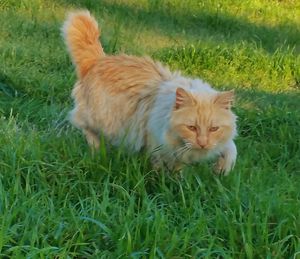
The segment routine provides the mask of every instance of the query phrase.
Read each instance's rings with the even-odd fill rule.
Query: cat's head
[[[202,150],[204,152],[213,150],[221,146],[233,138],[236,133],[236,117],[230,109],[234,99],[234,92],[232,91],[221,92],[213,91],[208,94],[196,94],[183,89],[184,88],[177,88],[176,93],[176,98],[170,122],[170,133],[178,140],[184,143],[187,143],[194,149]]]

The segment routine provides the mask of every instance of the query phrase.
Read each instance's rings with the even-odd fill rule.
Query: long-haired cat
[[[207,158],[217,156],[218,160],[216,164],[216,171],[228,173],[234,165],[237,155],[237,151],[233,139],[236,134],[236,117],[231,110],[234,95],[233,91],[219,92],[213,89],[201,80],[182,77],[179,72],[174,73],[159,63],[147,57],[138,57],[126,55],[111,56],[105,54],[98,39],[100,34],[96,20],[92,17],[88,11],[79,11],[70,14],[62,29],[66,44],[76,68],[78,80],[71,94],[75,101],[75,107],[71,113],[71,120],[74,125],[82,130],[89,144],[95,148],[99,147],[99,135],[103,134],[117,145],[124,141],[128,147],[136,151],[146,148],[150,152],[155,167],[165,165],[170,169],[180,169],[182,165],[200,161]]]

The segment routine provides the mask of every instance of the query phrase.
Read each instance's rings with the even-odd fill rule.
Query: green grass
[[[300,76],[300,1],[234,0],[221,1],[169,0],[108,0],[104,1],[88,0],[75,1],[67,0],[1,0],[0,5],[0,242],[0,258],[300,258]],[[238,99],[234,109],[238,116],[239,136],[237,140],[239,155],[235,170],[227,177],[216,177],[211,172],[210,162],[185,168],[183,179],[166,172],[159,174],[152,171],[145,154],[127,154],[125,150],[106,145],[93,157],[81,133],[69,125],[65,118],[72,105],[70,94],[76,76],[59,32],[67,10],[88,7],[102,26],[102,42],[107,53],[124,52],[137,55],[149,55],[188,75],[203,78],[219,89],[236,89]]]

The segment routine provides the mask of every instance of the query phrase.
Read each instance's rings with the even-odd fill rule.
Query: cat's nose
[[[197,145],[198,143],[199,147],[203,149],[206,148],[207,144],[207,138],[205,137],[199,137],[197,140]]]

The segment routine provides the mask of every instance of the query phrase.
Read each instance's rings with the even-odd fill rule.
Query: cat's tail
[[[91,68],[98,62],[101,57],[105,55],[103,51],[102,47],[98,39],[100,35],[100,31],[98,25],[96,21],[87,10],[85,11],[79,11],[70,13],[63,26],[62,31],[64,39],[76,68],[79,79],[80,78],[84,77]]]

